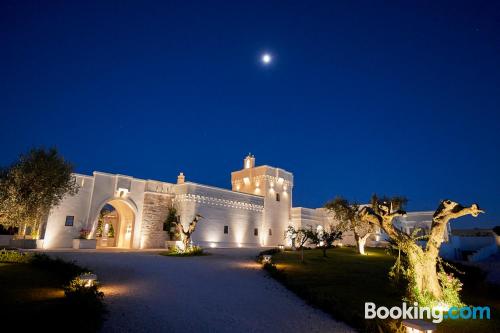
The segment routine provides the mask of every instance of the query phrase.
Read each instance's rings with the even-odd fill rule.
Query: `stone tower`
[[[275,246],[285,243],[284,236],[285,231],[291,222],[292,193],[293,185],[293,174],[282,169],[265,165],[259,166],[255,166],[255,157],[250,154],[244,159],[243,169],[238,171],[232,172],[231,176],[232,188],[233,191],[257,195],[264,197],[264,208],[262,225],[257,232],[262,246]]]

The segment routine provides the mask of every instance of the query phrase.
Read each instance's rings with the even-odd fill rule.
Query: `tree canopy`
[[[78,187],[72,175],[73,166],[61,156],[55,148],[46,149],[42,148],[33,148],[27,153],[20,156],[18,161],[9,167],[1,169],[0,176],[0,224],[7,226],[29,226],[36,230],[43,216],[49,213],[50,209],[60,203],[64,196],[77,194]]]

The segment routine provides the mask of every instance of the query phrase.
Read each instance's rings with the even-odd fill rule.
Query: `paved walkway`
[[[159,256],[154,252],[112,252],[108,251],[70,252],[49,252],[50,255],[57,256],[67,260],[74,260],[96,272],[102,284],[106,302],[110,312],[103,326],[102,332],[300,332],[352,332],[349,327],[334,320],[326,314],[309,306],[278,283],[267,276],[254,261],[258,249],[212,249],[210,256],[184,258]]]

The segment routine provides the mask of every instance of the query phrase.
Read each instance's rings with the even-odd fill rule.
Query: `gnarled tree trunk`
[[[367,235],[361,236],[356,232],[355,233],[354,237],[356,242],[358,253],[362,255],[366,255],[365,248],[366,242],[369,237],[372,234],[370,233],[365,234]]]
[[[416,244],[412,244],[407,247],[408,262],[410,271],[411,274],[418,292],[421,293],[425,292],[431,294],[436,299],[440,299],[442,296],[442,290],[437,273],[437,258],[432,256],[425,252]]]

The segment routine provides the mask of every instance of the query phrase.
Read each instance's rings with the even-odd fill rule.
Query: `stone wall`
[[[172,195],[163,195],[146,193],[144,197],[143,211],[142,218],[141,248],[160,248],[165,246],[166,234],[163,230],[163,224],[167,216],[169,208],[172,202]]]

